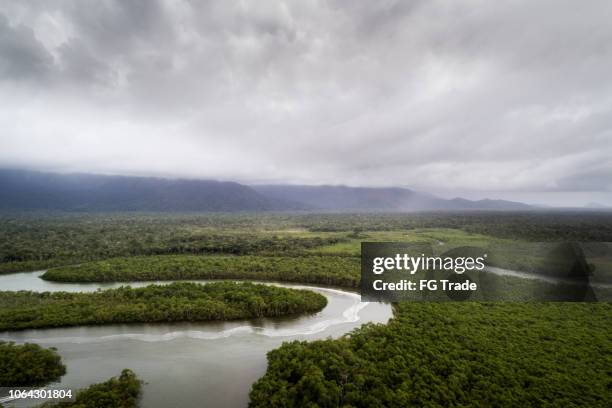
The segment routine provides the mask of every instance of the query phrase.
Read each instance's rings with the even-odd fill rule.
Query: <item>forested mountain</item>
[[[475,201],[459,198],[449,200],[404,188],[375,188],[336,186],[273,185],[261,185],[252,187],[260,193],[268,197],[278,199],[304,203],[314,208],[328,210],[388,211],[470,210],[527,210],[533,207],[522,203],[501,200],[493,200],[487,199]]]
[[[374,188],[335,186],[266,185],[248,186],[239,183],[188,179],[171,179],[148,177],[112,176],[88,174],[69,174],[47,173],[23,170],[0,170],[0,210],[45,210],[90,211],[209,211],[225,212],[246,211],[283,211],[304,210],[337,211],[416,211],[495,210],[525,210],[533,208],[525,204],[501,200],[486,200],[472,201],[460,198],[449,200],[403,188]]]
[[[247,186],[232,182],[222,182],[206,180],[167,179],[147,177],[133,177],[84,174],[63,174],[16,170],[0,170],[0,210],[57,210],[80,211],[252,211],[296,210],[305,208],[301,205],[268,198]]]

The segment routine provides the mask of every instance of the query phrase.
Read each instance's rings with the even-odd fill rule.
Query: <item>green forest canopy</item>
[[[612,379],[610,375],[612,364],[612,305],[608,303],[582,304],[568,303],[398,303],[394,319],[387,325],[365,325],[341,339],[310,342],[290,342],[269,353],[267,373],[252,387],[250,407],[316,406],[321,407],[415,407],[432,406],[548,407],[571,406],[612,407]]]
[[[42,275],[43,279],[60,282],[108,282],[195,279],[247,279],[310,283],[349,287],[356,287],[359,282],[360,260],[352,257],[318,256],[303,257],[235,256],[211,255],[207,256],[187,255],[166,255],[162,256],[116,258],[51,269]]]
[[[75,401],[69,402],[45,403],[39,408],[135,408],[139,406],[139,399],[142,383],[132,371],[128,369],[124,369],[119,377],[114,377],[103,383],[94,384],[76,393]]]
[[[208,213],[164,214],[131,213],[127,214],[29,213],[6,213],[0,215],[0,273],[44,269],[51,267],[121,256],[183,254],[215,254],[300,255],[319,248],[345,242],[359,236],[359,231],[403,231],[404,233],[423,228],[452,229],[491,237],[532,241],[612,241],[612,218],[609,213],[587,212],[509,212],[418,213],[402,214],[212,214]]]
[[[38,345],[28,343],[20,345],[10,342],[6,342],[0,341],[0,387],[19,386],[38,386],[46,384],[57,379],[66,373],[66,368],[61,362],[60,356],[56,353],[55,349],[49,349],[43,348]]]
[[[0,292],[0,330],[14,330],[36,328],[127,323],[226,320],[264,317],[271,317],[318,311],[325,307],[327,300],[324,296],[308,290],[300,290],[248,283],[218,282],[205,285],[183,282],[166,285],[152,285],[142,288],[123,287],[90,293],[46,292],[41,293],[25,291],[13,292]]]

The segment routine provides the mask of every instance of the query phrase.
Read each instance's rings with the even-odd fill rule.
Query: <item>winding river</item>
[[[149,408],[185,407],[243,407],[247,405],[251,385],[266,372],[266,352],[281,346],[284,341],[320,339],[330,337],[338,337],[367,322],[384,323],[392,316],[391,305],[381,303],[362,303],[357,293],[336,289],[312,286],[274,283],[267,283],[289,288],[309,289],[327,297],[328,305],[319,313],[297,317],[225,322],[157,324],[130,324],[0,332],[0,340],[37,343],[46,347],[56,347],[67,367],[67,374],[57,383],[51,384],[45,388],[76,389],[117,376],[123,368],[131,368],[144,381],[142,406]],[[74,291],[85,292],[122,286],[127,283],[95,284],[69,284],[48,282],[38,278],[43,272],[34,272],[0,275],[0,290],[9,291],[23,290],[40,291]],[[26,407],[37,404],[23,400],[11,402],[17,407]],[[129,283],[134,287],[145,286],[152,283],[166,284],[171,282],[141,282]]]
[[[243,407],[247,405],[251,385],[266,372],[266,352],[278,347],[285,341],[336,338],[367,322],[386,323],[392,315],[391,305],[382,303],[361,303],[359,294],[339,289],[293,284],[258,282],[266,284],[299,289],[308,289],[326,296],[328,304],[323,310],[315,314],[294,317],[225,322],[154,324],[127,324],[0,332],[0,341],[30,342],[57,349],[67,367],[67,373],[61,380],[45,387],[76,390],[118,375],[123,368],[131,368],[144,381],[142,406],[148,408],[185,407]],[[172,281],[76,284],[51,282],[40,279],[42,271],[0,275],[0,290],[7,291],[27,290],[40,292],[49,291],[87,292],[124,286],[140,287],[154,283],[167,284]],[[488,267],[486,271],[499,275],[557,283],[567,283],[562,279],[497,268]],[[21,400],[10,402],[17,408],[33,406],[39,402]],[[610,288],[610,283],[594,283],[593,288]]]

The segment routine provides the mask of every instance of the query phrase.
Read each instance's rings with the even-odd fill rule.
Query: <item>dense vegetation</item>
[[[154,215],[61,215],[53,214],[25,215],[0,215],[0,273],[34,270],[57,266],[121,256],[179,254],[232,254],[236,255],[253,254],[272,255],[300,253],[307,249],[338,242],[340,238],[335,235],[279,233],[274,229],[287,225],[281,220],[257,221],[257,216],[187,215],[158,214]]]
[[[328,215],[316,214],[304,215],[294,222],[311,231],[392,231],[428,228],[458,229],[471,233],[482,234],[500,238],[518,239],[532,241],[612,241],[612,214],[608,211],[599,212],[591,211],[575,211],[565,212],[550,210],[552,211],[506,212],[487,211],[447,212],[398,214],[332,214]]]
[[[495,244],[503,255],[490,261],[506,268],[540,272],[541,257],[530,252],[533,241],[612,241],[612,215],[604,212],[527,212],[523,213],[467,212],[454,214],[204,214],[0,215],[0,273],[54,267],[45,274],[45,279],[70,282],[225,278],[290,281],[354,287],[359,283],[359,250],[361,241],[429,242],[437,254],[462,246],[482,247]],[[606,407],[612,405],[612,335],[612,307],[610,303],[406,303],[397,305],[394,319],[387,325],[368,325],[339,340],[289,343],[270,353],[268,372],[252,389],[252,406],[364,406],[573,406]],[[0,329],[84,324],[253,317],[263,311],[312,311],[324,306],[319,297],[291,292],[291,302],[281,301],[289,292],[271,296],[276,302],[243,285],[218,297],[190,284],[139,289],[122,289],[91,294],[39,294],[27,292],[0,292]],[[595,280],[610,281],[610,259],[595,252]],[[507,278],[503,280],[520,293],[531,281]]]
[[[46,349],[34,344],[27,343],[22,345],[18,345],[11,342],[4,342],[0,341],[0,387],[19,386],[39,386],[55,380],[65,374],[66,370],[59,356],[54,349]]]
[[[357,287],[359,280],[360,259],[351,257],[322,256],[296,257],[232,256],[202,256],[178,255],[176,256],[160,256],[119,258],[51,269],[42,275],[43,279],[61,282],[109,282],[192,279],[240,279],[269,280],[310,283],[350,287]]]
[[[281,281],[340,286],[354,288],[359,286],[360,278],[360,263],[358,258],[350,257],[324,256],[299,257],[221,256],[180,256],[168,256],[117,258],[72,266],[51,269],[41,276],[45,279],[60,282],[106,282],[205,279],[244,279]],[[479,296],[491,296],[487,299],[522,300],[584,300],[583,293],[572,285],[558,285],[536,280],[499,276],[486,272],[480,273],[472,272],[464,275],[484,289],[473,296],[471,300],[487,300]],[[597,287],[593,295],[598,299],[612,299],[612,289]],[[448,273],[436,273],[428,275],[430,279],[448,279]],[[421,297],[420,292],[402,292],[403,300],[412,296]],[[449,300],[441,291],[436,299]]]
[[[0,273],[38,269],[122,256],[176,254],[216,254],[301,255],[319,247],[340,243],[359,236],[359,231],[409,231],[426,228],[447,228],[493,237],[537,241],[612,241],[612,217],[609,212],[528,212],[522,213],[500,212],[466,212],[456,213],[372,214],[118,214],[63,214],[54,213],[8,214],[0,215]]]
[[[141,382],[133,372],[125,368],[119,377],[114,377],[107,381],[99,384],[92,385],[78,392],[74,401],[70,402],[48,403],[42,405],[41,408],[135,408],[139,406],[138,402],[141,390]]]
[[[251,394],[251,407],[285,407],[290,406],[347,407],[474,406],[511,407],[548,407],[571,406],[606,407],[612,406],[612,378],[609,371],[612,366],[612,305],[608,303],[590,304],[542,303],[402,303],[397,305],[395,318],[388,325],[367,325],[338,340],[287,343],[268,354],[269,365],[266,375],[254,385]]]
[[[26,291],[14,292],[0,292],[0,330],[13,330],[35,328],[126,323],[225,320],[280,316],[321,310],[327,303],[325,296],[306,290],[298,290],[247,283],[219,282],[205,285],[193,283],[175,283],[168,285],[152,285],[142,288],[124,287],[91,293],[44,292],[40,293]]]

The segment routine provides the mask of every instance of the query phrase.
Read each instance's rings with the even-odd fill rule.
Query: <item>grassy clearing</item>
[[[426,228],[424,229],[418,229],[402,231],[361,231],[356,234],[348,234],[344,236],[341,242],[331,244],[307,250],[311,253],[339,255],[360,257],[360,242],[391,242],[422,243],[431,245],[435,253],[440,253],[453,248],[461,246],[478,246],[483,247],[491,245],[493,243],[499,245],[510,245],[517,241],[506,239],[496,238],[479,234],[471,233],[457,229],[437,228],[439,229]]]

